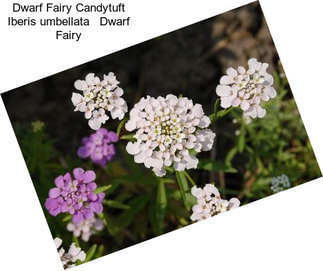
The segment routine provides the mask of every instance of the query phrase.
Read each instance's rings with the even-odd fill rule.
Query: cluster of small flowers
[[[85,80],[77,80],[74,84],[75,88],[82,91],[83,95],[74,92],[71,99],[75,107],[75,111],[85,112],[85,118],[89,119],[88,123],[91,128],[95,130],[99,129],[109,118],[105,111],[109,111],[113,119],[119,118],[119,120],[123,119],[126,112],[128,111],[127,104],[121,96],[123,95],[123,89],[118,86],[119,82],[111,71],[108,75],[104,75],[102,81],[93,73],[89,73],[85,78]]]
[[[77,153],[80,158],[86,158],[90,157],[93,162],[102,166],[106,166],[107,162],[113,158],[115,154],[115,148],[113,144],[118,141],[118,137],[116,133],[112,131],[108,131],[106,128],[101,128],[92,134],[89,137],[85,137],[81,140],[84,145],[78,149]]]
[[[62,241],[60,238],[56,237],[54,240],[59,255],[64,268],[65,269],[69,268],[74,267],[77,260],[84,261],[86,257],[86,256],[85,252],[81,250],[81,248],[76,247],[75,243],[73,243],[71,244],[69,249],[68,252],[65,252],[64,248],[60,246],[62,246]]]
[[[191,192],[193,196],[197,199],[197,204],[192,207],[193,212],[190,218],[193,221],[200,221],[221,213],[226,212],[234,208],[239,207],[240,202],[237,198],[233,198],[228,201],[220,198],[220,194],[217,188],[212,184],[206,184],[203,189],[201,188],[197,188],[196,186],[192,187]]]
[[[67,230],[71,232],[73,232],[74,236],[78,237],[81,236],[82,240],[86,242],[89,240],[90,236],[98,231],[102,230],[104,227],[103,221],[94,217],[84,220],[79,224],[69,223],[67,226]]]
[[[210,125],[210,120],[204,113],[201,104],[193,104],[192,100],[182,97],[179,98],[173,95],[167,95],[166,98],[162,97],[155,98],[148,96],[139,101],[130,112],[130,118],[125,127],[128,131],[132,131],[136,130],[134,137],[137,141],[128,143],[126,149],[128,153],[134,155],[134,159],[136,163],[144,163],[145,167],[152,168],[157,176],[164,176],[166,173],[165,167],[173,166],[175,170],[180,171],[197,167],[198,159],[193,155],[191,151],[199,152],[211,150],[216,135],[209,129],[205,129]]]
[[[272,98],[276,97],[276,91],[272,86],[274,82],[272,75],[267,73],[268,64],[259,62],[255,58],[251,58],[248,62],[248,70],[241,66],[236,70],[232,68],[228,68],[226,72],[228,74],[221,77],[220,82],[216,89],[216,93],[221,99],[221,106],[224,108],[228,108],[232,106],[236,107],[240,106],[246,116],[249,116],[253,118],[261,118],[265,116],[266,110],[261,105],[261,101],[265,102]]]
[[[284,173],[283,175],[275,177],[272,178],[271,183],[272,184],[271,188],[274,193],[277,193],[282,191],[286,189],[291,187],[291,185],[288,176],[287,177]]]
[[[101,213],[103,210],[102,202],[104,197],[104,193],[95,194],[97,186],[94,181],[96,177],[95,172],[91,170],[86,171],[81,168],[76,168],[73,170],[74,180],[69,172],[64,175],[65,176],[59,175],[55,180],[56,187],[49,190],[49,197],[46,199],[45,206],[51,215],[55,216],[61,213],[69,212],[73,217],[73,223],[78,224],[87,219],[94,217],[94,213]]]

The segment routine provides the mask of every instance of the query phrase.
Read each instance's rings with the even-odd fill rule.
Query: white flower
[[[191,188],[191,194],[197,199],[197,203],[192,208],[193,213],[190,217],[192,221],[200,221],[215,215],[228,211],[240,206],[240,202],[237,198],[233,198],[228,201],[221,199],[220,194],[217,188],[212,184],[206,184],[203,189],[199,188],[195,186]]]
[[[79,80],[75,81],[74,86],[76,89],[82,91],[82,95],[78,93],[73,93],[71,99],[76,111],[84,112],[86,119],[89,119],[88,123],[91,128],[95,130],[99,129],[109,118],[106,112],[110,112],[112,119],[123,119],[125,114],[128,110],[127,104],[122,97],[124,91],[118,86],[119,82],[111,71],[108,75],[104,75],[102,81],[93,73],[88,74],[85,78],[85,80]]]
[[[59,255],[63,265],[64,269],[69,268],[75,266],[75,264],[77,260],[84,261],[86,256],[85,252],[80,249],[82,248],[76,247],[75,243],[73,243],[71,244],[69,249],[68,252],[65,252],[64,248],[60,246],[62,246],[62,241],[60,238],[56,237],[54,240]]]
[[[73,234],[77,237],[81,236],[82,240],[86,241],[87,242],[92,234],[93,234],[97,231],[99,231],[103,229],[104,227],[103,223],[101,219],[97,219],[93,217],[89,219],[83,220],[83,222],[79,224],[69,223],[67,226],[67,230],[73,232]]]
[[[130,112],[130,118],[124,127],[129,131],[136,131],[134,137],[137,141],[128,143],[126,149],[128,153],[134,155],[134,159],[136,163],[142,163],[148,168],[152,168],[157,176],[163,176],[166,174],[165,167],[173,166],[175,170],[180,171],[197,167],[198,160],[192,152],[196,152],[207,151],[211,149],[214,141],[215,135],[210,129],[206,129],[210,123],[209,117],[205,116],[201,104],[193,104],[192,100],[183,97],[179,98],[170,94],[165,97],[161,97],[155,98],[148,96],[139,101]]]
[[[277,193],[282,191],[286,189],[291,187],[291,185],[288,176],[287,177],[284,173],[283,175],[275,177],[272,178],[271,183],[272,184],[271,188],[274,193]]]
[[[262,108],[261,104],[277,96],[276,91],[272,86],[274,82],[272,75],[267,73],[268,64],[259,62],[255,58],[251,58],[248,62],[248,70],[246,70],[240,66],[236,70],[230,67],[226,72],[227,74],[221,77],[220,82],[216,89],[217,96],[220,96],[221,102],[221,106],[224,108],[228,108],[232,106],[236,107],[240,106],[243,111],[245,116],[249,116],[253,118],[261,118],[265,116],[266,110]]]

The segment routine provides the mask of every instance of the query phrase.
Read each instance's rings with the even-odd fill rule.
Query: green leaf
[[[200,159],[198,164],[198,168],[200,169],[212,171],[221,171],[229,173],[235,173],[238,171],[232,167],[226,165],[220,162],[209,159]]]
[[[231,112],[234,108],[235,107],[231,107],[229,108],[224,110],[218,111],[216,115],[216,119],[218,119],[225,116],[226,115]]]
[[[92,245],[88,251],[87,251],[85,260],[84,261],[84,262],[88,262],[88,261],[92,260],[97,248],[97,245],[95,244],[93,245]]]
[[[216,117],[219,108],[220,100],[221,99],[217,98],[214,105],[214,113]]]
[[[122,209],[126,210],[130,208],[129,206],[120,202],[113,200],[104,200],[103,203],[104,204],[108,206],[113,208]]]
[[[71,220],[72,218],[72,216],[70,215],[65,216],[62,220],[63,222],[67,222]]]
[[[207,117],[210,119],[211,123],[216,120],[216,114],[214,113],[211,114]]]
[[[94,254],[94,259],[100,258],[103,254],[104,249],[104,245],[100,245],[96,251],[95,256]]]
[[[156,222],[156,234],[159,235],[163,233],[163,224],[166,212],[167,204],[167,198],[165,184],[163,181],[159,181],[158,184],[157,191],[156,208],[155,212]]]
[[[188,208],[189,208],[188,200],[187,197],[186,193],[188,192],[189,188],[188,184],[184,171],[178,172],[180,171],[176,171],[176,176],[177,182],[179,186],[182,198],[184,202],[185,207]]]
[[[134,138],[134,134],[127,134],[129,135],[124,135],[120,137],[120,139],[125,140],[133,141],[137,139]]]
[[[73,242],[75,243],[77,247],[80,247],[79,241],[77,237],[74,235],[73,234],[72,241]]]
[[[246,131],[242,130],[238,138],[238,149],[239,153],[242,153],[245,147],[245,132]]]
[[[129,209],[124,211],[120,216],[113,220],[113,226],[111,221],[109,229],[112,235],[116,234],[121,231],[125,229],[127,227],[132,223],[136,216],[146,205],[149,199],[149,195],[141,195],[136,197],[129,202],[128,203]]]
[[[226,158],[225,159],[225,164],[229,166],[231,165],[231,162],[234,157],[235,156],[237,152],[237,148],[233,147],[227,154]]]
[[[117,131],[116,129],[117,133],[118,137],[119,136],[122,129],[124,125],[127,120],[127,118],[124,118],[119,124],[117,127]]]
[[[98,187],[95,191],[96,194],[107,191],[108,190],[112,187],[112,185],[108,185],[106,186]]]

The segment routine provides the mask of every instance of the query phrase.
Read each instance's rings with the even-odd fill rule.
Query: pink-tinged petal
[[[241,66],[239,66],[238,69],[239,74],[245,74],[246,72],[245,68]]]
[[[233,77],[237,76],[237,71],[231,67],[227,69],[226,72],[229,76]]]
[[[114,91],[114,93],[118,96],[122,96],[123,94],[123,89],[119,87],[117,87]]]
[[[98,198],[99,197],[95,194],[93,193],[89,193],[91,194],[88,194],[88,200],[92,201],[96,201]]]
[[[84,218],[81,212],[79,212],[79,211],[75,213],[72,220],[74,224],[80,224],[84,219]]]
[[[74,177],[78,180],[83,180],[84,176],[84,171],[85,173],[84,169],[80,168],[75,168],[73,171],[73,173]]]
[[[240,105],[242,110],[244,111],[248,110],[250,106],[249,102],[245,101],[247,100],[242,100],[241,105]]]
[[[264,93],[262,93],[261,96],[260,96],[263,101],[268,101],[270,99],[268,95]]]
[[[95,75],[94,73],[90,73],[86,75],[85,80],[87,84],[92,85],[93,85],[93,83]]]
[[[88,183],[94,181],[96,177],[96,175],[94,171],[90,170],[89,170],[85,172],[84,175],[83,180],[84,178],[84,183]]]
[[[225,75],[221,77],[220,80],[220,84],[229,85],[227,84],[232,84],[234,82],[233,77]]]
[[[60,188],[63,188],[64,186],[64,177],[61,175],[57,177],[54,182],[55,182],[55,185]]]
[[[81,94],[77,93],[72,93],[72,95],[71,100],[74,106],[76,106],[82,103],[83,103],[84,98]]]
[[[86,208],[82,211],[85,218],[86,219],[90,219],[94,217],[94,215],[93,210]],[[101,213],[103,210],[103,208],[101,204],[102,209]]]
[[[95,191],[97,187],[96,183],[95,182],[91,182],[86,185],[88,186],[86,186],[88,191]]]
[[[105,195],[102,191],[101,193],[97,194],[98,198],[97,200],[98,202],[102,202],[103,198],[104,200]]]
[[[74,87],[79,90],[84,90],[88,87],[87,83],[83,80],[76,80],[74,84]]]
[[[91,205],[90,206],[91,210],[97,213],[102,213],[103,209],[103,207],[101,203],[93,202],[89,204]]]
[[[83,159],[88,157],[90,155],[89,150],[86,146],[80,146],[82,147],[78,148],[77,154],[80,158],[84,158]]]
[[[234,100],[233,98],[232,105],[232,106],[236,107],[240,105],[241,101],[241,99],[239,98],[235,98]]]
[[[262,106],[257,106],[256,111],[257,109],[257,113],[259,118],[263,118],[266,114],[266,110],[261,107]]]
[[[226,96],[232,95],[231,94],[231,87],[230,87],[226,85],[218,85],[216,88],[216,94],[221,97]]]
[[[261,67],[259,71],[260,76],[261,75],[265,75],[266,73],[266,71],[269,66],[270,65],[266,63],[262,63]]]
[[[275,98],[277,96],[277,92],[276,91],[273,87],[266,87],[264,91],[265,95],[266,94],[271,98]]]
[[[111,131],[108,133],[109,140],[112,142],[117,142],[119,138],[118,137],[118,136],[115,132]]]
[[[64,176],[64,180],[68,182],[71,182],[72,180],[71,174],[70,173],[66,173]]]
[[[60,194],[60,189],[58,188],[53,188],[49,190],[49,197],[52,198],[58,198],[56,197],[60,196],[61,192]]]

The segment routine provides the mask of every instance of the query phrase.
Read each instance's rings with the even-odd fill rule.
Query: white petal
[[[83,102],[84,100],[84,98],[81,94],[77,93],[72,93],[72,95],[71,99],[74,106],[76,106]]]
[[[225,75],[221,77],[220,80],[220,84],[228,85],[233,83],[234,82],[233,77],[226,75]]]
[[[134,155],[138,154],[141,150],[140,149],[140,143],[137,142],[133,143],[132,142],[128,142],[127,147],[126,145],[126,150],[129,154]]]
[[[83,80],[76,80],[74,83],[74,87],[79,90],[83,90],[82,91],[86,89],[88,87],[87,83]]]
[[[223,96],[227,96],[231,95],[231,87],[226,85],[218,85],[216,88],[216,94],[221,97]]]
[[[101,126],[101,121],[100,121],[96,118],[91,118],[88,122],[89,127],[94,130],[98,130]]]
[[[192,114],[196,117],[201,118],[204,114],[203,109],[201,105],[202,104],[195,104],[195,105],[192,109]]]
[[[241,101],[241,99],[240,98],[236,98],[232,101],[231,105],[232,103],[232,106],[236,107],[240,105]]]
[[[245,111],[248,109],[249,109],[250,105],[246,100],[242,100],[241,105],[240,105],[242,110]]]
[[[231,67],[227,69],[226,72],[229,76],[233,77],[237,76],[237,71]]]
[[[222,97],[221,100],[221,107],[224,108],[229,108],[232,104],[233,98],[234,100],[233,96],[230,96],[226,97]]]

